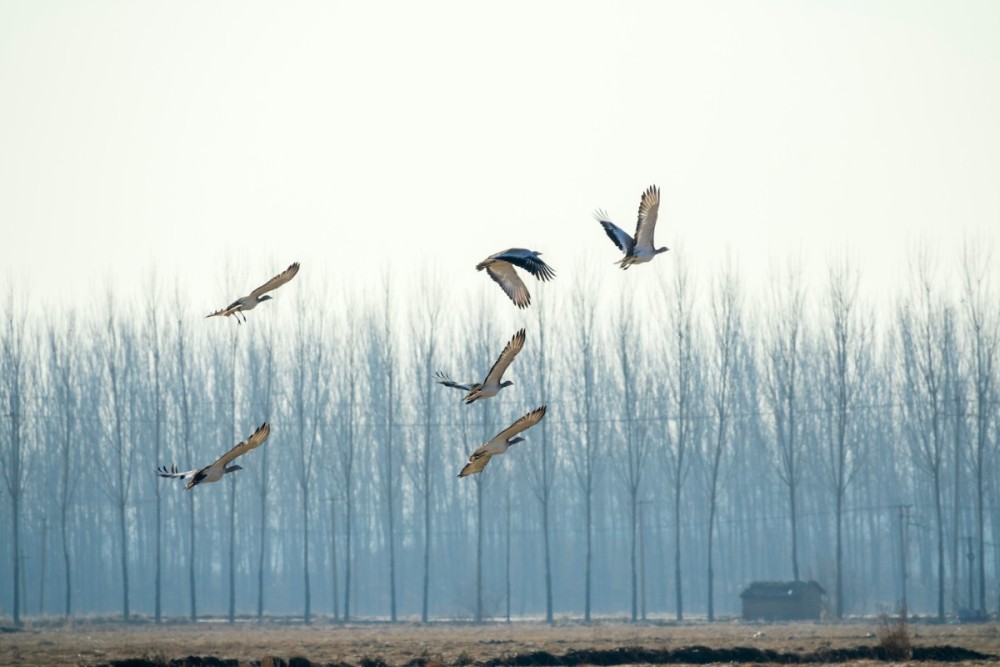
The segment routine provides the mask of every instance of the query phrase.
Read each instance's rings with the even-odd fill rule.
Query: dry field
[[[877,620],[834,623],[753,624],[731,621],[709,624],[703,622],[630,624],[609,621],[590,624],[566,621],[551,627],[537,622],[473,624],[366,624],[334,625],[319,622],[311,626],[247,622],[232,625],[208,622],[160,625],[83,622],[50,627],[27,627],[21,632],[0,633],[0,665],[100,665],[127,659],[144,659],[160,665],[193,655],[239,660],[241,664],[270,664],[267,658],[302,656],[318,664],[336,663],[370,667],[385,665],[463,665],[476,662],[516,662],[531,653],[545,652],[559,658],[573,652],[647,649],[651,651],[672,651],[697,646],[721,649],[740,647],[800,654],[818,654],[820,663],[831,651],[878,646]],[[996,664],[1000,651],[1000,626],[991,623],[962,625],[910,624],[909,629],[913,647],[960,647],[992,656],[947,664]],[[712,662],[760,662],[760,659],[730,658]],[[923,661],[920,665],[945,664],[939,661]],[[872,660],[840,662],[879,664]]]

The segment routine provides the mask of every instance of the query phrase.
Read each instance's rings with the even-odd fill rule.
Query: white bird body
[[[215,482],[221,479],[226,474],[243,469],[238,465],[228,466],[232,461],[262,444],[267,440],[270,430],[269,424],[265,422],[251,436],[236,445],[225,454],[208,466],[184,472],[179,472],[175,464],[170,467],[162,466],[157,469],[157,474],[162,477],[184,479],[190,479],[184,487],[187,491],[198,484]]]
[[[504,251],[493,254],[475,266],[477,270],[486,270],[488,274],[503,290],[518,308],[527,308],[530,304],[530,295],[524,283],[513,267],[520,267],[542,281],[547,281],[555,277],[555,271],[540,258],[541,253],[521,248],[511,248]]]
[[[637,224],[634,238],[612,222],[604,211],[599,210],[594,213],[594,217],[598,220],[609,237],[625,255],[618,263],[623,270],[634,264],[650,262],[656,255],[668,251],[667,247],[655,248],[653,240],[658,213],[659,199],[659,190],[657,186],[652,185],[643,193],[639,208]]]
[[[436,381],[445,386],[463,390],[467,392],[463,399],[467,405],[479,399],[496,396],[500,390],[513,384],[513,382],[502,380],[503,375],[516,356],[522,350],[525,340],[525,329],[521,328],[507,344],[487,374],[482,383],[459,384],[453,381],[445,374],[440,372],[436,373]]]
[[[525,438],[515,436],[540,422],[548,408],[545,404],[521,417],[510,426],[476,449],[469,457],[469,461],[459,473],[457,477],[463,477],[481,472],[493,456],[503,454],[514,444],[522,442]]]
[[[284,271],[278,274],[246,296],[240,297],[226,307],[212,313],[206,317],[235,315],[236,323],[240,323],[240,314],[253,309],[262,302],[273,298],[266,293],[276,289],[290,280],[296,275],[300,266],[296,261]],[[242,321],[247,321],[244,313]]]

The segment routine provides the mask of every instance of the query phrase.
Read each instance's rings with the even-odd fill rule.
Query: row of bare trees
[[[177,297],[161,294],[139,306],[106,298],[91,311],[33,315],[23,295],[9,288],[0,313],[0,464],[5,494],[0,513],[11,539],[0,541],[0,607],[19,624],[25,615],[105,614],[197,617],[277,614],[337,618],[537,617],[668,614],[735,614],[742,586],[754,579],[817,579],[830,591],[831,615],[843,616],[906,600],[910,610],[942,616],[961,607],[989,610],[1000,579],[1000,476],[997,471],[1000,298],[997,272],[984,249],[970,249],[951,276],[926,253],[915,254],[909,285],[875,300],[861,298],[861,272],[845,258],[830,260],[824,279],[811,289],[796,262],[773,270],[766,295],[747,294],[735,261],[726,260],[700,285],[679,253],[666,270],[635,275],[635,288],[620,296],[601,289],[593,271],[541,293],[517,325],[528,324],[528,344],[509,372],[516,386],[467,408],[431,379],[437,369],[474,377],[489,367],[514,325],[514,315],[487,316],[490,291],[459,299],[416,298],[384,279],[381,291],[311,299],[305,288],[288,297],[293,310],[268,309],[240,328],[193,325]],[[273,425],[269,442],[246,458],[243,471],[187,493],[152,474],[157,464],[204,465],[266,420]],[[548,418],[521,444],[472,479],[454,479],[469,451],[525,411],[547,402]],[[441,286],[427,276],[413,294],[440,294]],[[914,525],[896,530],[905,505]],[[45,558],[48,543],[58,544],[60,559]]]

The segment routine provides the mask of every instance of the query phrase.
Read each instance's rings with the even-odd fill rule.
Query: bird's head
[[[242,467],[239,465],[231,465],[225,469],[225,473],[231,473],[237,471],[242,470]]]
[[[507,380],[501,381],[500,388],[512,386],[514,384],[513,381]]]
[[[269,295],[266,294],[259,297],[258,302],[262,302],[273,298]]]

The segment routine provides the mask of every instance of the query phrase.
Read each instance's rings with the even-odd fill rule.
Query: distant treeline
[[[1000,469],[998,465],[998,272],[985,249],[970,249],[962,265],[946,271],[919,255],[906,284],[876,306],[858,296],[859,270],[847,261],[831,260],[823,281],[806,289],[800,267],[777,269],[766,294],[746,294],[737,269],[724,263],[710,280],[696,283],[681,254],[627,272],[637,288],[620,294],[601,288],[597,270],[538,289],[529,310],[516,311],[493,286],[465,299],[444,298],[430,278],[404,296],[389,290],[320,301],[299,281],[238,325],[191,312],[191,305],[157,292],[140,303],[105,298],[86,311],[30,311],[24,294],[10,288],[0,303],[0,530],[0,614],[18,623],[30,616],[105,614],[168,616],[329,614],[336,618],[458,618],[730,615],[740,613],[739,592],[752,580],[816,579],[827,591],[830,616],[866,613],[906,603],[910,612],[944,616],[962,608],[996,610],[1000,561]],[[269,441],[239,461],[244,470],[185,493],[180,482],[154,476],[157,465],[197,468],[212,461],[266,420],[273,426]],[[516,383],[496,397],[463,406],[460,393],[432,381],[439,369],[460,380],[480,381],[512,333],[525,325],[528,342],[505,376]],[[546,403],[547,417],[479,476],[455,478],[471,451],[517,417]]]

